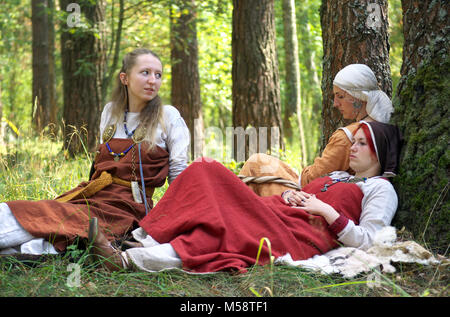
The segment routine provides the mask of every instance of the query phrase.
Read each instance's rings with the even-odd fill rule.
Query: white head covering
[[[338,72],[335,77],[333,84],[342,89],[357,99],[367,102],[366,109],[367,112],[370,117],[379,122],[388,123],[393,109],[392,103],[390,99],[383,91],[379,89],[376,77],[372,70],[366,64],[350,64]]]

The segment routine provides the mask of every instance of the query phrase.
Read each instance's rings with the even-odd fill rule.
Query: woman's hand
[[[311,194],[301,191],[289,190],[285,192],[284,192],[282,196],[286,203],[292,206],[302,206],[303,202],[311,196]]]
[[[310,194],[302,191],[295,191],[291,190],[283,194],[283,198],[287,204],[297,208],[302,209],[309,213],[313,215],[323,216],[328,224],[332,224],[339,216],[336,210],[330,205],[324,202],[317,198],[314,194]]]

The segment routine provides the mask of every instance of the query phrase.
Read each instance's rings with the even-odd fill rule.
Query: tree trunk
[[[202,154],[203,132],[203,125],[199,75],[198,66],[198,48],[196,24],[196,18],[197,14],[194,0],[188,1],[177,1],[171,8],[171,57],[172,75],[171,82],[172,86],[171,95],[171,99],[172,105],[178,109],[186,122],[191,135],[191,160]]]
[[[424,0],[402,0],[404,33],[403,59],[401,77],[394,102],[395,111],[391,120],[399,126],[403,133],[406,142],[402,154],[399,175],[393,180],[399,196],[399,207],[393,223],[398,228],[405,226],[414,236],[438,251],[443,252],[447,249],[450,241],[450,234],[448,227],[450,220],[450,204],[448,200],[448,191],[450,176],[450,158],[448,145],[450,84],[450,29],[448,24],[450,3],[445,0],[438,1]]]
[[[110,45],[105,63],[104,76],[102,86],[102,104],[105,104],[108,93],[108,89],[112,81],[117,70],[117,66],[119,62],[120,50],[120,45],[122,36],[123,24],[125,20],[124,16],[125,12],[125,4],[124,0],[119,0],[119,8],[117,28],[114,31],[114,25],[111,26],[112,32]],[[113,60],[111,64],[107,64],[109,60]]]
[[[102,99],[101,92],[105,58],[105,49],[103,41],[103,29],[105,4],[102,0],[96,1],[85,0],[74,3],[80,7],[68,15],[67,23],[62,24],[61,43],[61,50],[63,75],[64,105],[63,117],[64,121],[64,147],[71,156],[86,150],[93,151],[98,142],[99,132],[99,121],[103,105],[101,103]],[[74,5],[71,0],[61,0],[61,10],[66,11],[69,4]],[[85,19],[77,20],[78,11]]]
[[[283,0],[282,6],[283,10],[284,41],[285,57],[286,85],[285,107],[283,124],[284,128],[285,137],[292,137],[292,129],[289,120],[292,114],[296,113],[299,127],[299,134],[302,151],[302,165],[306,167],[307,159],[307,155],[305,137],[302,118],[301,95],[300,70],[299,59],[297,33],[296,23],[295,4],[294,0]]]
[[[233,124],[235,128],[239,127],[244,129],[251,126],[257,129],[267,128],[267,138],[259,140],[259,152],[266,152],[266,148],[279,147],[284,149],[282,128],[279,74],[277,56],[274,11],[274,0],[247,0],[243,1],[233,0],[232,37],[232,95],[233,103],[232,108]],[[277,128],[279,136],[271,135],[272,130],[276,132]],[[260,134],[261,139],[265,134]]]
[[[49,59],[49,24],[47,11],[48,7],[48,0],[32,0],[32,59],[33,76],[32,85],[32,104],[33,114],[32,118],[35,131],[39,133],[50,123],[51,89]]]
[[[54,0],[48,0],[48,30],[49,48],[48,52],[49,68],[49,97],[50,103],[49,107],[50,115],[49,115],[52,133],[53,135],[56,134],[57,113],[58,109],[57,107],[56,86],[56,79],[55,54],[54,56],[55,48],[55,36],[54,15],[56,11]]]
[[[322,105],[322,126],[323,134],[322,147],[324,147],[332,133],[339,127],[349,123],[343,121],[340,113],[333,106],[333,80],[337,72],[348,64],[359,63],[368,65],[374,72],[378,80],[380,88],[390,97],[392,92],[392,86],[389,62],[389,50],[387,8],[387,0],[374,0],[369,2],[364,0],[323,0],[320,14],[321,20],[323,43],[323,66],[322,89],[323,98]]]

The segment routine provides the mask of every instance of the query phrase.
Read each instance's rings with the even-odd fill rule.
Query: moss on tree
[[[393,223],[397,228],[404,227],[412,233],[418,241],[424,242],[433,250],[443,252],[447,249],[450,239],[449,223],[450,217],[450,204],[448,199],[450,155],[448,134],[450,121],[449,116],[450,92],[450,61],[447,44],[442,47],[431,47],[430,54],[404,81],[402,88],[394,102],[395,108],[393,122],[399,126],[403,133],[406,142],[402,152],[400,174],[394,182],[399,198],[399,207]]]

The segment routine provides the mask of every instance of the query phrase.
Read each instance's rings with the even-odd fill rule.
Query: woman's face
[[[156,97],[160,88],[162,80],[162,65],[159,59],[150,54],[144,54],[137,57],[135,64],[131,69],[128,74],[122,73],[120,74],[122,83],[128,87],[128,94],[130,105],[134,105],[140,107],[144,106],[149,101]]]
[[[341,113],[342,114],[344,119],[351,120],[355,119],[361,109],[355,108],[353,103],[357,100],[352,96],[350,95],[340,88],[336,86],[333,86],[334,101],[333,106],[337,108]]]
[[[350,149],[350,167],[357,173],[369,171],[376,171],[380,166],[375,154],[371,150],[369,146],[368,141],[361,127],[355,134],[353,140],[353,144]]]

